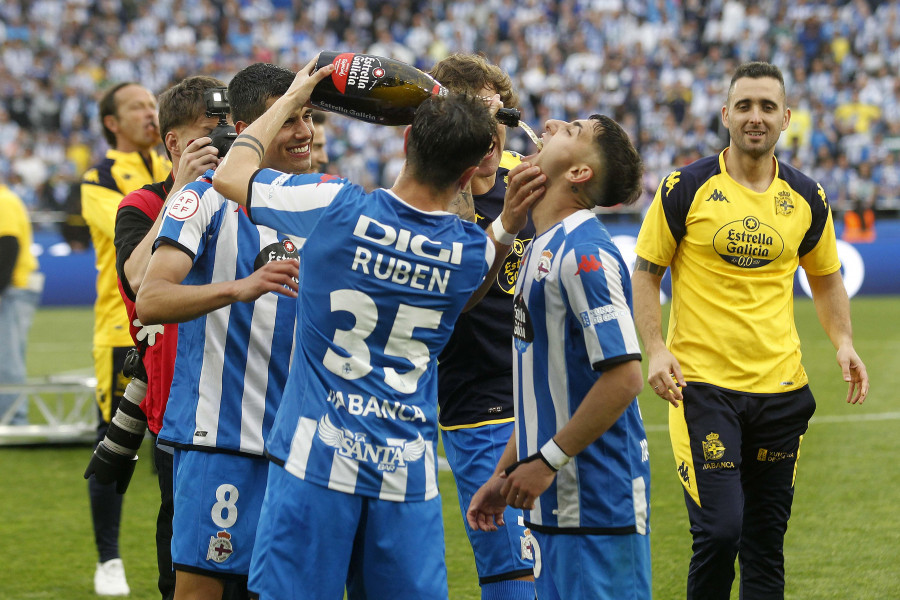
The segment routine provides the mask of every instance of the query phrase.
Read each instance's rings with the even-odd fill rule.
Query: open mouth
[[[287,150],[289,154],[295,155],[299,155],[306,154],[310,152],[310,148],[309,143],[305,145],[290,148]]]

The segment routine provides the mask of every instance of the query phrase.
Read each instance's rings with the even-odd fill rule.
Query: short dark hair
[[[454,53],[436,63],[430,72],[432,77],[452,92],[476,95],[484,88],[494,89],[506,108],[519,108],[519,98],[513,89],[510,76],[499,67],[489,62],[480,54],[468,54]]]
[[[746,78],[758,79],[761,78],[771,78],[776,79],[779,83],[783,94],[785,94],[785,85],[783,75],[781,71],[776,65],[765,62],[754,61],[741,64],[737,69],[732,77],[728,91],[727,102],[730,103],[733,91],[736,83],[739,79]]]
[[[228,86],[228,96],[231,107],[232,118],[234,122],[242,121],[249,124],[261,116],[266,111],[266,102],[272,98],[277,98],[285,94],[293,81],[296,74],[292,71],[283,67],[267,63],[255,63],[239,71],[231,80]]]
[[[225,87],[224,83],[218,79],[207,76],[192,76],[185,79],[164,91],[158,98],[160,130],[161,135],[164,139],[166,134],[178,127],[189,125],[206,114],[206,106],[204,94],[209,89]]]
[[[140,85],[134,82],[122,82],[112,86],[105,91],[101,97],[99,103],[99,116],[104,136],[109,146],[114,149],[116,148],[116,139],[115,135],[106,125],[104,121],[106,116],[117,116],[118,105],[115,98],[116,92],[130,85]]]
[[[482,99],[471,96],[452,93],[446,96],[435,96],[428,99],[417,108],[408,141],[406,158],[412,178],[437,190],[441,190],[457,181],[468,168],[479,164],[490,148],[496,129],[496,123]]]
[[[589,182],[585,189],[594,206],[608,207],[633,204],[640,197],[642,190],[643,164],[640,156],[625,130],[614,120],[608,116],[596,114],[589,117],[594,123],[596,149],[601,161],[601,173]]]
[[[311,111],[311,116],[313,124],[317,126],[325,124],[327,119],[327,112],[315,109]]]

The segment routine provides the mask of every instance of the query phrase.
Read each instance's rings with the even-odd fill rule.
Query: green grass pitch
[[[834,351],[816,319],[811,300],[797,299],[796,316],[803,344],[804,360],[819,407],[802,446],[793,513],[786,540],[787,598],[797,600],[896,600],[900,595],[900,473],[896,461],[900,451],[900,300],[895,297],[871,297],[852,300],[856,347],[868,367],[873,390],[863,407],[845,404],[846,389],[834,360]],[[93,599],[92,578],[96,559],[83,472],[91,453],[88,446],[0,448],[2,531],[5,553],[0,581],[0,598],[6,600]],[[640,399],[652,457],[651,512],[654,599],[663,600],[683,599],[686,573],[691,551],[687,519],[665,428],[666,405],[645,390]],[[145,447],[125,500],[121,548],[134,600],[157,600],[154,536],[158,492],[148,459],[149,447]],[[89,309],[43,309],[37,314],[29,345],[29,373],[34,377],[70,371],[90,372],[92,315]],[[440,481],[445,511],[446,552],[452,600],[480,599],[472,554],[461,525],[453,481],[449,473],[441,473]]]

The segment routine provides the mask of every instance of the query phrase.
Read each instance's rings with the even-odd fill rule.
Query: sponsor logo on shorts
[[[211,560],[217,563],[223,563],[233,554],[234,550],[231,541],[231,534],[224,531],[220,531],[213,538],[211,535],[207,556],[207,560]]]
[[[762,448],[758,450],[757,460],[761,462],[779,462],[783,460],[795,458],[795,452],[772,451]]]
[[[720,460],[724,455],[726,448],[719,439],[719,434],[711,432],[702,443],[704,453],[704,457],[707,462],[703,466],[703,470],[730,469],[735,469],[735,464],[731,461],[722,461]]]

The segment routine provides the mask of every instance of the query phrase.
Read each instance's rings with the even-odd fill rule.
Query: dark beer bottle
[[[310,104],[321,109],[341,114],[367,122],[385,125],[407,125],[412,123],[416,108],[431,95],[446,95],[449,91],[429,75],[412,66],[397,60],[367,54],[331,52],[321,52],[316,63],[315,70],[333,63],[335,69],[331,76],[317,84],[311,93]],[[501,108],[495,116],[498,122],[511,127],[519,125],[520,111],[512,108]]]

